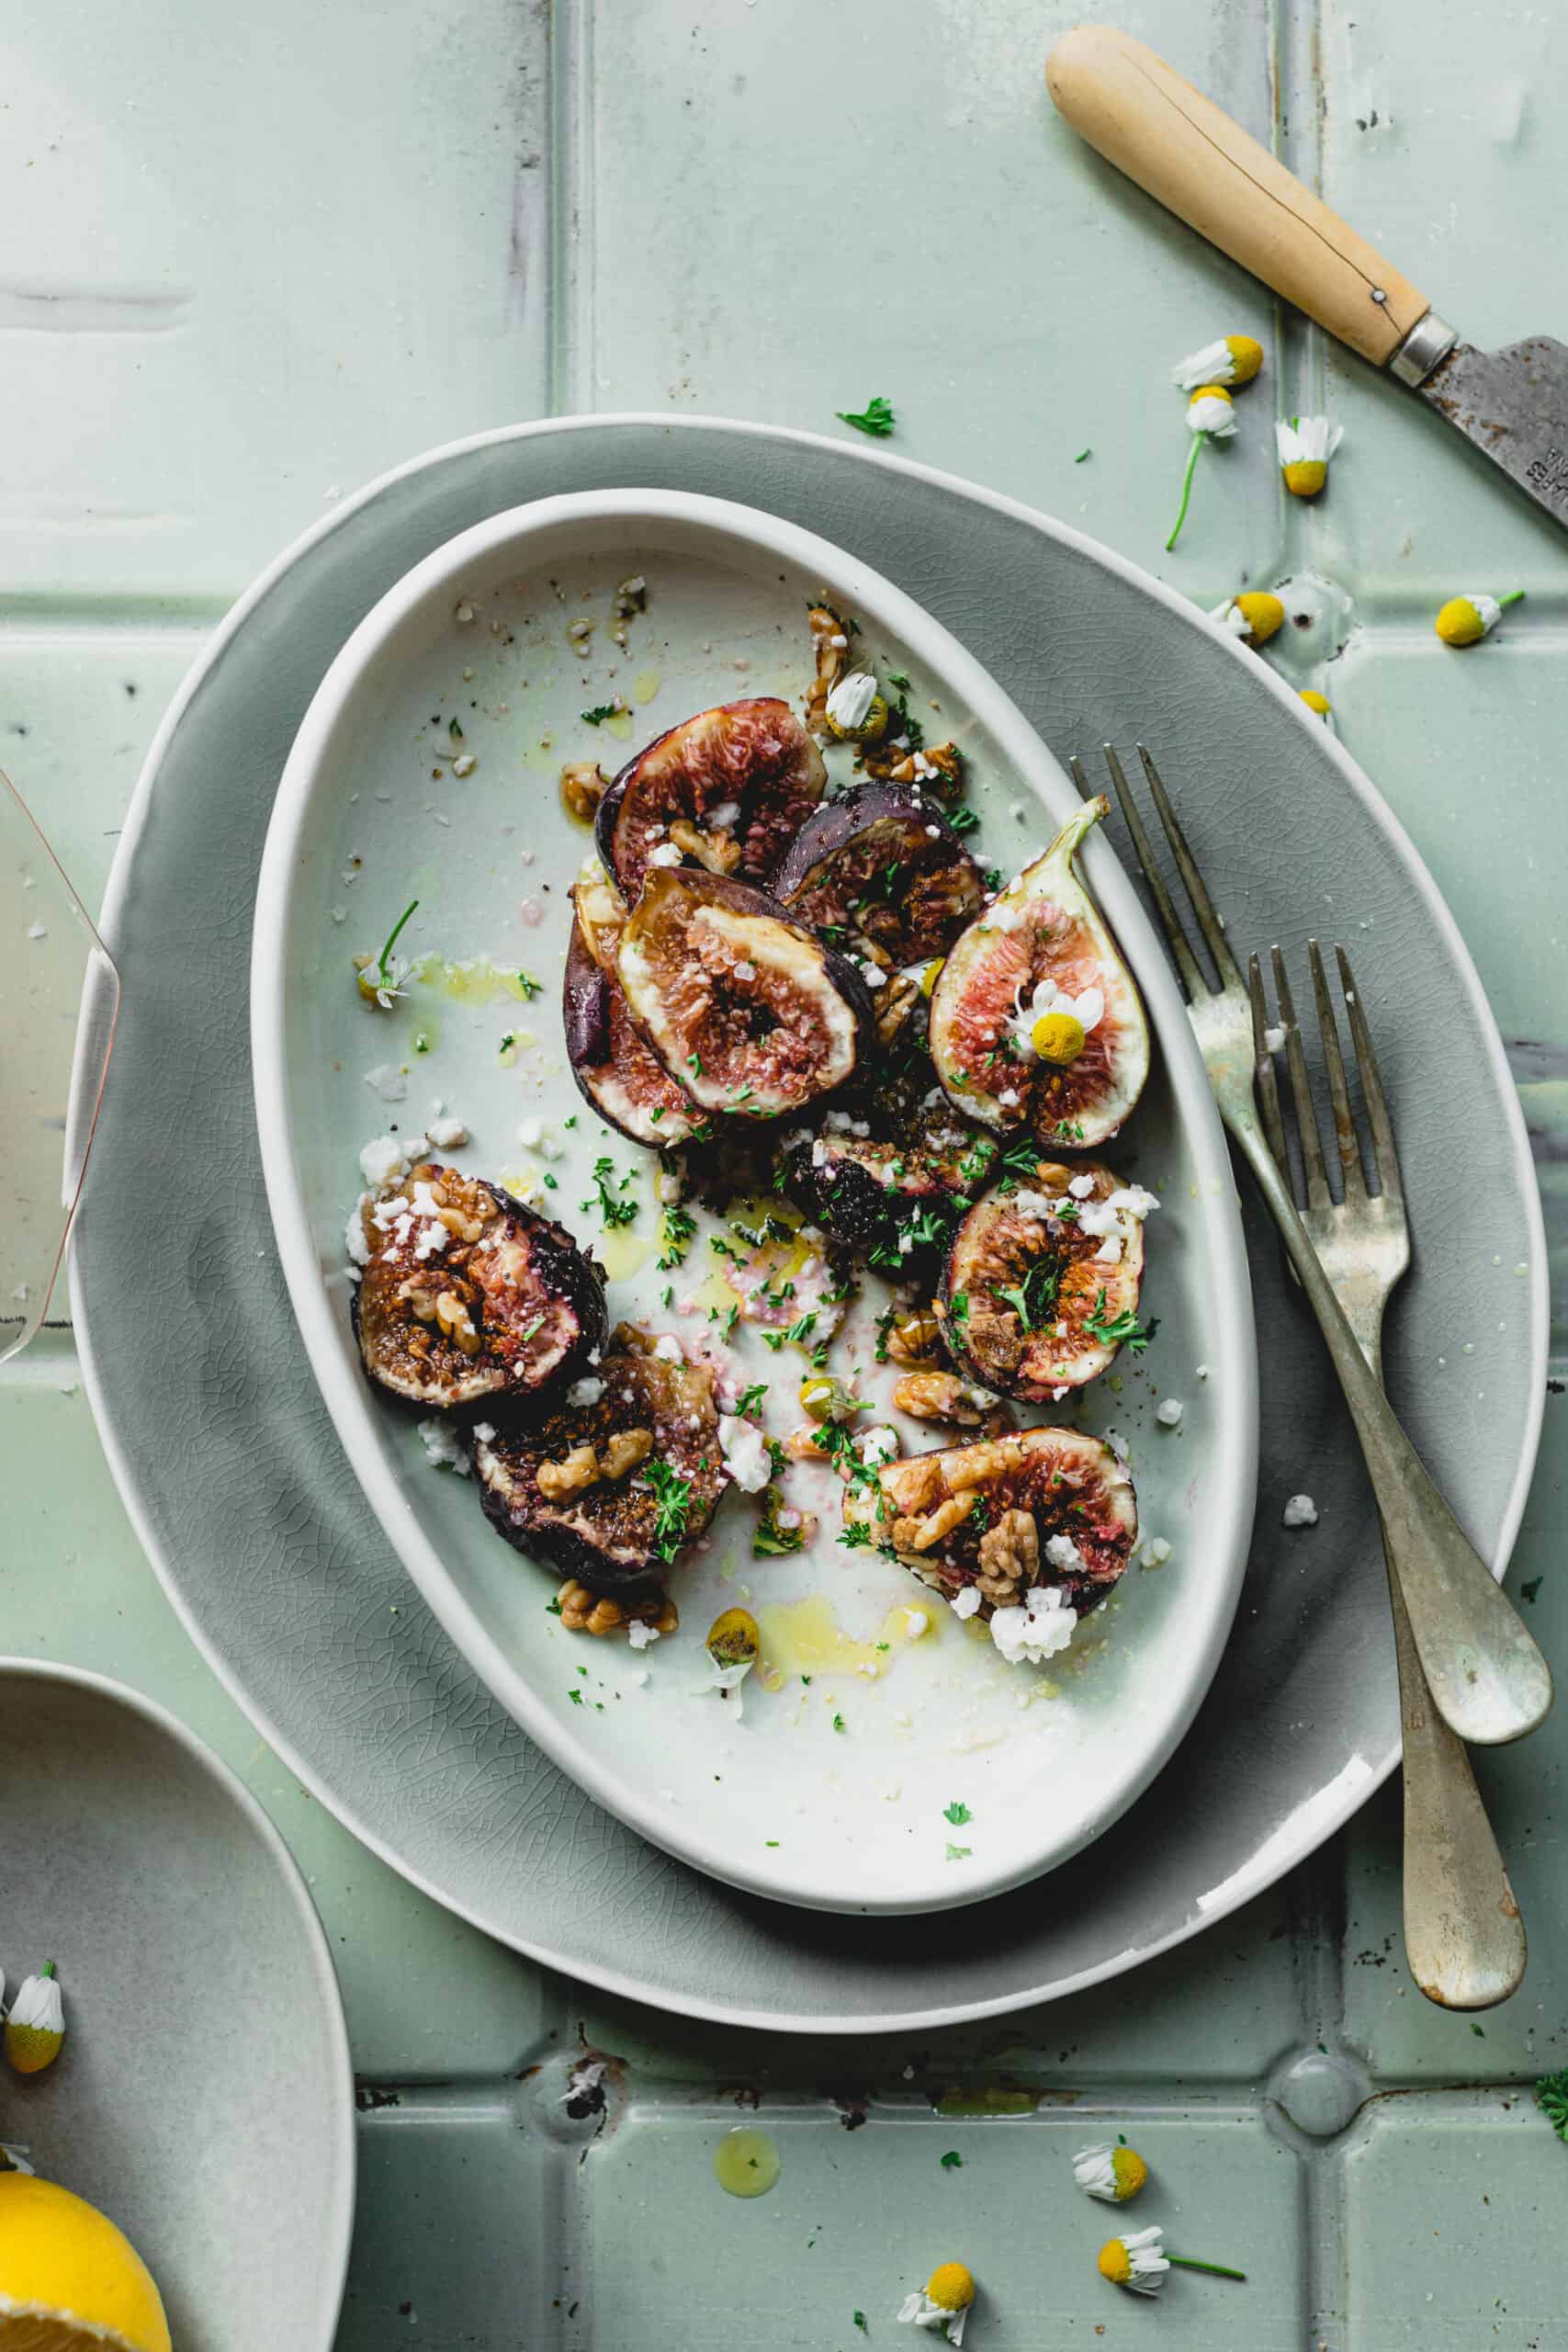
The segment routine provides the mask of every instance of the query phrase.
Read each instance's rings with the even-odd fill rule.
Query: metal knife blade
[[[1562,525],[1568,526],[1568,345],[1545,335],[1529,338],[1491,354],[1460,341],[1416,387],[1421,398],[1433,406]]]

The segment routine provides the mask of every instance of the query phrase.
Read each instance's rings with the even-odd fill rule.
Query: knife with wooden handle
[[[1239,126],[1144,44],[1113,28],[1086,24],[1063,36],[1046,60],[1047,88],[1057,109],[1090,145],[1205,238],[1361,356],[1416,390],[1561,524],[1568,525],[1568,345],[1540,335],[1489,354],[1460,340],[1421,291]]]

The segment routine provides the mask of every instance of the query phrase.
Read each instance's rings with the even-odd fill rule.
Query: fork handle
[[[1230,118],[1144,44],[1110,26],[1080,25],[1054,46],[1046,63],[1047,89],[1058,110],[1089,145],[1218,248],[1373,364],[1385,367],[1431,307],[1424,294]]]
[[[1355,1425],[1383,1525],[1384,1540],[1434,1702],[1449,1725],[1468,1744],[1496,1745],[1520,1738],[1539,1726],[1552,1705],[1552,1678],[1544,1657],[1510,1600],[1468,1539],[1397,1419],[1337,1301],[1251,1107],[1249,1097],[1222,1103],[1224,1119],[1264,1194],[1322,1331]]]

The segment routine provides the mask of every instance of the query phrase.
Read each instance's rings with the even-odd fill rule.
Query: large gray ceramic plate
[[[125,1006],[76,1240],[73,1295],[99,1423],[136,1524],[194,1638],[268,1738],[348,1826],[412,1879],[499,1937],[584,1979],[694,2014],[799,2029],[861,2030],[999,2012],[1119,1973],[1216,1919],[1312,1851],[1389,1772],[1398,1740],[1392,1643],[1371,1499],[1314,1337],[1284,1288],[1272,1239],[1246,1202],[1263,1365],[1258,1532],[1231,1641],[1205,1704],[1173,1762],[1108,1839],[1035,1884],[953,1914],[880,1921],[802,1913],[718,1884],[642,1843],[547,1762],[465,1667],[383,1543],[311,1380],[274,1250],[254,1129],[244,976],[254,882],[276,782],[304,709],[340,644],[388,586],[443,540],[500,509],[569,490],[666,486],[739,499],[823,533],[911,593],[979,656],[1058,755],[1150,737],[1242,943],[1341,931],[1352,943],[1395,1105],[1419,1255],[1390,1323],[1390,1380],[1409,1425],[1482,1548],[1501,1566],[1514,1537],[1537,1445],[1547,1331],[1544,1246],[1523,1124],[1476,973],[1411,845],[1352,762],[1264,664],[1145,575],[1058,524],[946,476],[806,435],[716,423],[624,417],[530,426],[442,449],[370,487],[290,549],[234,611],[181,693],[152,750],[117,861],[102,926],[125,978]],[[1284,1532],[1282,1501],[1304,1487],[1320,1505],[1315,1532]],[[1485,1394],[1486,1444],[1475,1442],[1475,1392]]]
[[[126,2232],[157,2278],[179,2352],[327,2352],[335,2331],[355,2206],[354,2096],[344,2023],[327,1943],[299,1874],[270,1822],[229,1769],[151,1700],[93,1674],[28,1660],[0,1658],[0,1779],[7,1821],[0,1956],[10,1981],[54,1955],[65,1994],[67,2034],[62,2052],[48,2072],[0,2085],[0,2136],[27,2147],[34,2170],[100,2205]]]

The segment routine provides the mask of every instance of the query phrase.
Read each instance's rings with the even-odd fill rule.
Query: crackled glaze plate
[[[542,1205],[606,1266],[610,1317],[690,1343],[728,1324],[723,1224],[704,1217],[679,1266],[661,1265],[654,1159],[602,1123],[579,1096],[562,1045],[560,998],[574,876],[591,843],[556,788],[564,758],[615,758],[711,702],[773,693],[799,705],[815,666],[804,616],[822,594],[858,624],[857,660],[909,682],[910,705],[965,751],[975,854],[1009,874],[1038,854],[1078,797],[1014,705],[950,634],[862,561],[756,509],[664,492],[558,498],[487,521],[426,558],[359,624],[313,697],[281,781],[257,892],[252,1000],[258,1127],[281,1255],[311,1363],[371,1510],[468,1662],[538,1745],[603,1805],[672,1854],[760,1894],[838,1911],[922,1911],[974,1902],[1055,1866],[1114,1822],[1159,1769],[1191,1720],[1224,1647],[1245,1562],[1256,1475],[1255,1352],[1239,1221],[1221,1129],[1179,996],[1134,895],[1102,843],[1083,863],[1146,995],[1161,1069],[1129,1124],[1098,1158],[1163,1201],[1148,1222],[1143,1312],[1159,1324],[1146,1353],[1124,1352],[1071,1417],[1128,1450],[1145,1534],[1170,1547],[1163,1567],[1135,1566],[1047,1667],[1009,1666],[987,1637],[877,1553],[839,1546],[840,1486],[827,1464],[789,1473],[789,1500],[818,1517],[817,1533],[796,1555],[755,1557],[756,1507],[736,1489],[671,1582],[682,1628],[644,1650],[569,1633],[550,1608],[560,1576],[519,1557],[491,1528],[436,1424],[372,1392],[357,1360],[344,1238],[367,1141],[454,1114],[472,1135],[450,1158]],[[874,1363],[875,1317],[894,1294],[868,1276],[829,1354],[912,1453],[945,1442],[938,1429],[889,1412],[897,1367]],[[798,1423],[805,1347],[772,1351],[743,1323],[729,1340],[738,1383],[766,1382],[762,1425],[782,1442]],[[703,1630],[739,1600],[759,1618],[763,1660],[739,1694],[713,1690]],[[419,908],[399,944],[413,968],[397,1001],[372,1007],[358,991],[352,952],[375,949],[409,899]],[[615,590],[629,574],[646,581],[646,608],[616,623]],[[1179,1429],[1156,1424],[1156,1396],[1184,1399]],[[829,765],[847,784],[851,753],[835,749]]]
[[[1367,776],[1271,672],[1149,574],[1035,509],[885,453],[775,428],[647,415],[525,424],[433,451],[344,501],[258,580],[197,662],[160,730],[128,817],[101,922],[127,992],[74,1250],[72,1304],[100,1430],[132,1520],[192,1639],[291,1769],[374,1850],[456,1911],[568,1975],[706,2018],[857,2035],[998,2014],[1116,1977],[1228,1915],[1314,1850],[1386,1777],[1397,1758],[1398,1710],[1381,1544],[1371,1495],[1316,1335],[1283,1283],[1274,1231],[1244,1204],[1261,1361],[1259,1500],[1245,1585],[1220,1669],[1179,1753],[1113,1830],[1041,1881],[970,1907],[918,1917],[843,1917],[765,1900],[679,1862],[598,1805],[525,1735],[467,1663],[370,1515],[303,1352],[265,1199],[253,1102],[246,962],[260,860],[282,768],[315,689],[351,630],[411,567],[457,533],[518,504],[565,492],[652,485],[735,498],[827,536],[906,590],[977,654],[1058,757],[1147,735],[1238,938],[1265,943],[1346,924],[1395,1108],[1417,1261],[1391,1313],[1387,1368],[1396,1404],[1477,1542],[1500,1569],[1514,1540],[1539,1442],[1548,1323],[1544,1248],[1527,1136],[1483,988],[1429,874]],[[1317,1530],[1283,1530],[1283,1501],[1303,1488],[1317,1498]],[[1463,1154],[1452,1149],[1453,1101],[1472,1106]],[[1486,1395],[1489,1442],[1472,1443],[1474,1390]],[[160,1330],[159,1377],[147,1378],[146,1332]]]
[[[326,1940],[299,1872],[262,1810],[228,1768],[160,1706],[127,1687],[80,1669],[0,1658],[0,1783],[9,1824],[0,1912],[0,1962],[9,1985],[52,1956],[64,1994],[66,2039],[47,2072],[0,2078],[0,2139],[23,2147],[34,2170],[99,2206],[127,2233],[157,2279],[179,2352],[328,2352],[337,2324],[355,2203],[354,2091],[342,2007]]]

